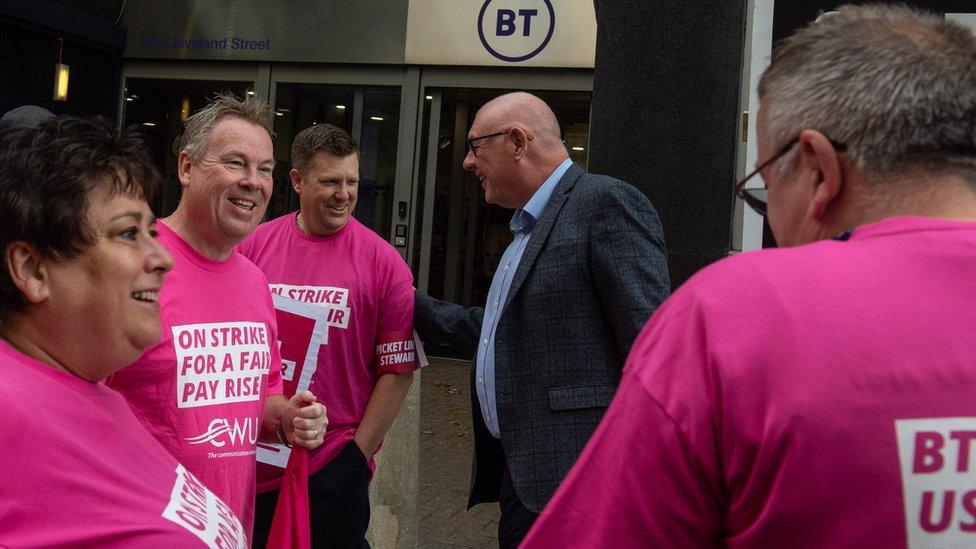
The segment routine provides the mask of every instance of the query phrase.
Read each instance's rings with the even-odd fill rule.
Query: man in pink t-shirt
[[[285,376],[296,381],[304,378],[329,407],[330,425],[323,445],[309,456],[309,492],[313,547],[366,547],[365,534],[369,519],[368,480],[374,466],[372,459],[407,395],[417,363],[412,333],[413,301],[412,276],[404,261],[390,244],[352,217],[358,193],[359,159],[357,143],[344,130],[322,123],[298,133],[293,142],[291,180],[300,200],[300,212],[288,214],[262,225],[242,244],[239,250],[264,272],[277,299],[298,300],[321,308],[326,327],[325,341],[319,346],[313,373],[291,371]],[[261,546],[265,540],[281,482],[282,468],[259,462],[255,546]],[[283,347],[300,334],[282,331]]]
[[[632,348],[617,395],[593,438],[524,543],[525,548],[550,547],[976,547],[976,339],[972,335],[976,312],[976,36],[943,18],[902,7],[848,6],[798,32],[779,46],[759,85],[758,152],[768,191],[768,221],[781,248],[739,255],[707,268],[682,286],[655,314]],[[744,195],[748,204],[766,213],[766,192]]]
[[[163,333],[159,342],[145,351],[140,359],[108,380],[109,385],[123,394],[137,417],[160,443],[237,513],[250,537],[253,520],[256,445],[258,440],[285,441],[314,449],[321,444],[326,421],[324,407],[307,391],[286,400],[282,395],[281,365],[274,308],[263,274],[235,251],[235,246],[254,229],[263,216],[271,192],[273,159],[269,107],[249,97],[242,101],[225,94],[188,119],[181,143],[179,174],[183,192],[177,211],[159,223],[159,241],[174,258],[175,265],[159,295]]]

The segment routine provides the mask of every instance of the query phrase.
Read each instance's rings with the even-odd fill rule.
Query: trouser
[[[517,494],[506,462],[499,490],[499,504],[501,512],[498,527],[498,544],[501,549],[516,549],[525,537],[539,515],[529,509],[522,503]]]
[[[367,460],[353,440],[330,462],[319,471],[308,477],[311,536],[312,548],[357,549],[369,549],[369,544],[364,540],[370,517],[370,508],[368,496],[368,472]],[[265,548],[279,493],[279,490],[257,494],[255,510],[255,526],[253,538],[253,548]]]

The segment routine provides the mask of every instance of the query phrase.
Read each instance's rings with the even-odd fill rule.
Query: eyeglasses
[[[766,188],[744,189],[745,184],[764,169],[770,166],[790,151],[799,141],[799,136],[787,143],[773,155],[736,183],[733,188],[733,193],[740,198],[756,212],[760,215],[767,216],[767,205],[768,191]],[[846,149],[846,145],[830,140],[831,144],[837,152],[844,152]]]
[[[468,151],[477,157],[477,150],[479,147],[474,146],[474,142],[480,140],[502,135],[507,134],[512,130],[507,128],[506,130],[498,132],[475,137],[467,139]]]

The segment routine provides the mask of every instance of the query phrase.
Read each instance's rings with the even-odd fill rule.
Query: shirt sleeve
[[[705,370],[708,354],[702,343],[703,338],[687,315],[656,317],[636,342],[617,393],[594,436],[526,539],[523,548],[558,547],[628,548],[633,547],[713,547],[718,545],[723,517],[711,415],[698,405],[708,400],[708,384],[699,382],[688,392],[689,385],[680,383],[674,391],[675,401],[685,401],[693,412],[670,408],[671,396],[665,387],[663,402],[649,385],[660,379],[653,374],[657,368],[685,372],[689,381]]]
[[[392,260],[392,276],[378,304],[377,319],[377,327],[374,362],[378,374],[411,372],[419,367],[413,335],[414,292],[412,274],[397,254]]]

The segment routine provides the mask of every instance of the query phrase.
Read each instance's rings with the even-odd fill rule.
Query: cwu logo
[[[241,423],[235,417],[232,424],[225,418],[217,418],[211,421],[206,432],[198,436],[185,438],[189,444],[201,444],[209,442],[216,447],[222,447],[228,442],[233,446],[242,445],[247,442],[253,445],[257,443],[258,438],[259,422],[258,418],[247,417]]]
[[[520,62],[531,58],[543,51],[551,40],[555,27],[555,13],[550,0],[486,0],[480,11],[478,25],[479,36],[483,45],[494,57],[507,62]]]

